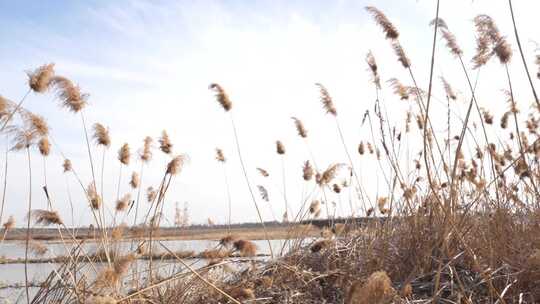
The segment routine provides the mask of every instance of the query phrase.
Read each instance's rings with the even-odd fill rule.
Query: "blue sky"
[[[359,123],[361,115],[372,106],[374,95],[364,61],[365,54],[371,49],[377,58],[384,81],[395,76],[408,84],[407,73],[399,66],[382,34],[363,9],[367,5],[376,5],[400,28],[402,43],[412,61],[420,86],[426,86],[432,33],[428,24],[434,13],[434,1],[134,1],[0,1],[0,94],[16,101],[27,91],[25,71],[49,62],[55,62],[57,73],[71,78],[90,94],[90,105],[86,114],[91,122],[101,122],[111,128],[113,145],[107,154],[106,175],[106,203],[113,206],[118,172],[116,149],[126,141],[136,150],[145,135],[157,137],[164,128],[169,132],[175,144],[175,151],[191,155],[191,162],[177,179],[168,199],[166,213],[171,219],[174,201],[189,202],[194,222],[203,222],[209,217],[224,223],[226,202],[221,169],[214,161],[214,147],[221,146],[230,159],[227,170],[232,186],[235,221],[256,220],[236,159],[228,120],[216,104],[207,87],[210,82],[219,82],[227,89],[235,105],[234,111],[253,184],[262,184],[269,188],[272,202],[263,208],[266,219],[283,212],[281,197],[280,159],[274,154],[274,140],[282,139],[288,148],[286,162],[290,200],[296,208],[300,203],[302,184],[299,179],[300,162],[308,158],[304,145],[295,135],[290,116],[299,116],[313,133],[310,143],[321,164],[346,161],[332,122],[321,110],[313,83],[320,82],[326,85],[335,99],[351,152],[370,134]],[[25,103],[26,107],[46,117],[50,123],[55,141],[80,170],[83,180],[89,181],[88,163],[79,118],[59,109],[52,95],[39,96],[32,94]],[[515,48],[505,1],[483,1],[441,1],[441,14],[470,58],[475,50],[471,19],[477,14],[486,13],[494,17]],[[24,154],[10,154],[10,171],[6,213],[15,215],[20,223],[23,218],[27,187]],[[515,1],[523,43],[532,65],[536,39],[540,39],[534,29],[539,5],[531,1]],[[484,105],[499,114],[506,108],[498,96],[504,85],[499,66],[493,62],[482,73],[479,90],[485,94]],[[459,90],[463,101],[467,98],[467,88],[453,59],[440,42],[435,74],[444,76]],[[49,179],[62,216],[68,217],[65,179],[60,170],[61,158],[56,152],[47,162]],[[143,187],[156,184],[168,159],[156,152],[156,157],[143,178]],[[87,211],[81,192],[73,180],[67,180],[77,204],[77,224],[88,224]],[[384,191],[380,180],[369,177],[374,168],[371,162],[358,161],[374,197]],[[34,162],[37,170],[33,191],[37,206],[45,207],[40,187],[43,166],[39,160]],[[398,122],[403,119],[404,105],[395,106],[391,90],[386,86],[383,93],[390,104],[390,115]],[[274,173],[272,181],[262,180],[255,173],[254,167],[264,167]],[[517,98],[525,107],[532,99],[527,88]],[[515,63],[511,71],[521,84],[521,65]],[[93,158],[100,159],[102,151],[95,149]],[[136,162],[123,176],[140,167]],[[442,95],[440,86],[434,94]],[[130,190],[125,184],[121,192]]]

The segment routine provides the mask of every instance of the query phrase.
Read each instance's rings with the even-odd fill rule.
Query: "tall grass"
[[[231,217],[236,208],[232,203],[225,156],[221,149],[216,149],[216,159],[222,166],[226,191],[226,230],[216,246],[198,254],[182,254],[173,251],[161,242],[160,233],[169,191],[189,159],[186,155],[173,153],[173,143],[165,130],[156,139],[146,136],[138,153],[139,164],[131,176],[131,192],[137,192],[133,201],[129,192],[121,196],[123,170],[130,168],[130,150],[127,142],[118,151],[119,168],[114,215],[107,215],[104,203],[108,195],[104,193],[106,154],[112,142],[108,128],[98,123],[92,124],[95,146],[91,145],[84,114],[88,97],[68,78],[56,75],[51,63],[29,73],[29,92],[17,103],[0,96],[0,119],[2,135],[12,139],[12,149],[5,150],[4,191],[0,216],[1,223],[8,184],[8,155],[19,150],[26,152],[29,178],[25,244],[25,291],[27,303],[248,303],[535,303],[540,302],[540,194],[537,186],[540,181],[540,122],[538,97],[521,44],[512,2],[508,0],[516,40],[534,103],[526,119],[516,100],[516,75],[511,75],[512,43],[497,27],[495,20],[485,15],[476,16],[470,29],[476,32],[476,50],[469,63],[447,23],[439,17],[449,3],[436,3],[433,21],[429,62],[413,64],[400,40],[400,31],[383,12],[374,7],[366,7],[367,13],[381,29],[400,65],[410,78],[411,87],[392,75],[384,77],[371,50],[366,56],[366,64],[374,90],[374,102],[359,119],[367,137],[358,142],[358,154],[352,155],[333,99],[324,85],[316,84],[325,111],[335,118],[337,135],[347,158],[323,167],[315,159],[306,128],[298,118],[293,117],[295,129],[306,147],[302,159],[308,159],[289,171],[285,159],[285,147],[280,140],[275,143],[281,163],[281,189],[285,211],[283,221],[288,223],[279,227],[264,221],[266,214],[256,198],[248,172],[253,169],[245,162],[238,129],[231,111],[233,105],[223,87],[214,83],[209,86],[217,101],[229,116],[238,159],[269,255],[262,261],[255,258],[259,251],[255,243],[241,237],[247,233],[231,224]],[[97,233],[92,236],[99,245],[97,253],[88,253],[75,230],[68,229],[54,208],[47,184],[46,157],[51,153],[61,153],[65,173],[72,172],[86,200],[85,212],[92,215]],[[81,116],[88,163],[76,167],[92,171],[91,181],[83,180],[60,149],[51,150],[49,140],[54,144],[45,119],[27,110],[23,103],[32,94],[52,93],[64,108]],[[55,226],[68,253],[31,299],[28,265],[32,260],[29,253],[39,247],[31,234],[33,225]],[[490,108],[482,105],[476,83],[488,80],[480,76],[479,69],[491,63],[497,57],[501,68],[497,70],[507,83],[499,99],[509,105],[498,126]],[[148,208],[140,204],[143,174],[152,159],[155,141],[167,159],[160,180],[147,188]],[[47,210],[32,209],[33,150],[38,149],[43,158],[45,194],[48,202]],[[440,89],[435,80],[440,55],[447,51],[453,56],[466,87],[461,95],[442,75]],[[329,204],[337,199],[340,209],[347,192],[351,211],[345,219],[336,216],[337,204],[330,213]],[[384,178],[387,193],[371,193],[366,178]],[[286,239],[279,254],[273,250],[271,240],[278,229],[285,229]],[[160,262],[167,258],[182,267],[171,273],[162,272]],[[302,183],[301,198],[296,198],[287,191],[294,180]],[[11,216],[4,226],[1,246],[14,228],[15,219]],[[101,149],[100,177],[96,180],[93,155]],[[404,113],[404,121],[393,119],[393,105],[409,109]],[[425,90],[415,75],[421,67],[428,71]],[[367,162],[379,171],[365,177],[358,173]],[[273,195],[263,185],[257,185],[263,201]],[[129,249],[121,249],[122,239],[133,238]],[[272,178],[265,169],[256,168],[266,178]],[[131,227],[122,222],[133,215]],[[475,69],[478,73],[474,84],[470,76]],[[74,223],[74,210],[82,206],[71,206],[71,216]],[[446,50],[437,50],[441,41],[446,44]],[[411,127],[412,118],[416,118],[417,128]],[[327,216],[320,216],[324,203]],[[392,95],[382,96],[390,88]]]

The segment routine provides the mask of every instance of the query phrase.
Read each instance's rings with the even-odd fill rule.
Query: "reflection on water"
[[[0,264],[0,287],[3,286],[18,284],[24,288],[6,288],[0,289],[0,304],[5,303],[10,303],[25,302],[25,294],[24,285],[25,279],[23,262],[15,264]],[[218,241],[210,240],[164,240],[160,242],[170,250],[174,252],[181,251],[191,251],[199,253],[207,249],[215,248],[219,245]],[[60,265],[55,263],[37,263],[33,264],[28,264],[28,274],[30,282],[39,283],[45,280]],[[13,259],[18,258],[24,258],[25,245],[24,241],[14,241],[12,242],[4,242],[0,247],[0,257]],[[168,260],[166,261],[153,261],[153,268],[158,269],[158,275],[165,277],[187,270],[181,264],[174,260]],[[65,256],[76,244],[66,244],[55,242],[45,242],[49,251],[41,258],[48,258],[58,256]],[[95,278],[100,269],[107,265],[98,263],[91,266],[89,264],[83,267],[85,276],[91,281]],[[99,243],[88,242],[82,245],[83,251],[88,254],[94,253],[102,247]],[[269,254],[270,251],[266,240],[258,240],[253,241],[258,247],[258,253]],[[130,252],[130,248],[136,247],[136,244],[132,245],[130,241],[116,243],[121,252],[125,253]],[[278,255],[281,251],[285,240],[271,240],[272,250]],[[198,259],[187,259],[186,262],[196,268],[206,265],[207,261]],[[138,260],[137,263],[139,270],[147,268],[148,260]],[[167,251],[155,242],[153,249],[154,252],[158,253]],[[129,285],[131,280],[129,274],[123,284]],[[35,294],[39,288],[31,288],[31,295]],[[30,258],[38,258],[35,254],[30,254]]]

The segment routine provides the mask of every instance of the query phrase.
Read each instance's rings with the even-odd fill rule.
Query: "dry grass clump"
[[[251,241],[247,240],[240,239],[233,242],[233,247],[239,252],[241,256],[246,257],[251,257],[256,255],[257,251],[257,245]]]
[[[392,286],[392,283],[385,271],[378,271],[369,276],[366,282],[357,281],[353,283],[347,295],[346,304],[361,304],[365,303],[380,304],[385,304],[392,303],[396,292]]]
[[[130,265],[135,259],[135,254],[128,254],[128,255],[117,257],[112,266],[108,266],[103,269],[98,275],[94,283],[96,287],[100,288],[104,288],[113,286],[117,285],[128,270]]]
[[[88,303],[91,304],[116,304],[117,302],[117,300],[110,296],[109,295],[105,296],[101,296],[97,295],[98,296],[92,296],[89,298],[88,299]]]

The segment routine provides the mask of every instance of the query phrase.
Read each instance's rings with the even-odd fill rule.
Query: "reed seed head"
[[[216,99],[221,106],[222,106],[225,111],[230,111],[232,107],[232,103],[227,94],[224,90],[220,85],[216,83],[213,83],[209,85],[209,89],[214,91]]]
[[[411,65],[409,58],[406,55],[404,50],[399,42],[400,41],[393,41],[392,43],[392,47],[395,53],[398,58],[398,60],[402,65],[406,69],[410,67]]]
[[[139,152],[141,160],[144,162],[148,162],[151,160],[152,156],[152,151],[151,151],[153,140],[150,136],[146,136],[148,137],[145,137],[143,147],[141,151]]]
[[[60,99],[62,107],[66,108],[72,112],[77,113],[83,109],[87,104],[87,100],[89,95],[81,92],[80,88],[76,85],[69,79],[62,76],[56,76],[52,78],[51,83],[52,87],[55,89],[57,97]]]
[[[365,146],[363,141],[361,141],[358,147],[358,152],[360,155],[364,155],[365,153]]]
[[[39,67],[33,71],[27,73],[29,79],[28,80],[29,87],[36,93],[42,93],[46,92],[49,88],[51,81],[54,76],[54,63],[49,63],[51,64],[46,64]]]
[[[325,87],[321,84],[319,83],[314,84],[319,88],[320,94],[320,98],[323,105],[323,107],[326,111],[326,112],[331,114],[335,116],[337,116],[337,111],[333,103],[333,101],[329,93]]]
[[[41,242],[34,240],[29,240],[28,247],[29,250],[37,256],[41,256],[45,255],[48,251],[48,247],[44,244]]]
[[[131,198],[131,194],[129,193],[127,193],[119,199],[117,200],[115,208],[117,212],[121,212],[126,210],[130,202]]]
[[[158,140],[160,144],[160,149],[163,153],[167,154],[171,154],[173,145],[166,131],[164,130],[162,131],[162,135]]]
[[[388,82],[393,89],[395,94],[399,96],[401,100],[408,100],[410,96],[408,88],[402,84],[399,80],[395,78],[392,78],[388,80]]]
[[[450,85],[446,80],[445,78],[441,76],[440,78],[442,83],[447,97],[453,100],[456,100],[457,98],[457,97],[453,89]]]
[[[140,184],[140,180],[139,176],[137,172],[133,171],[131,177],[129,185],[134,189],[138,188]]]
[[[42,116],[26,111],[24,111],[23,114],[24,121],[29,131],[36,134],[38,136],[47,136],[49,133],[49,129],[48,125],[46,121]]]
[[[239,251],[240,255],[244,257],[250,257],[255,256],[257,251],[257,247],[256,244],[248,240],[245,240],[241,239],[234,242],[233,245],[236,250]]]
[[[147,189],[146,198],[147,196],[147,202],[151,203],[152,202],[154,201],[157,196],[157,191],[151,186],[150,185]]]
[[[268,171],[262,168],[256,168],[260,175],[264,177],[268,177],[269,175]]]
[[[96,210],[100,209],[102,201],[102,199],[98,194],[96,190],[95,185],[94,183],[90,183],[87,188],[87,195],[90,202],[90,205],[92,209]]]
[[[38,144],[38,148],[40,152],[41,155],[45,157],[49,155],[50,153],[50,143],[47,137],[43,137],[39,140]]]
[[[303,178],[305,181],[309,181],[313,178],[314,174],[314,170],[309,161],[308,159],[307,161],[305,161],[303,168]]]
[[[223,149],[217,148],[216,149],[216,159],[218,162],[225,163],[226,161],[226,159],[222,150]]]
[[[124,165],[129,165],[130,157],[130,149],[128,144],[126,143],[124,143],[121,147],[118,152],[118,160]]]
[[[269,202],[269,195],[267,189],[263,186],[261,185],[257,185],[257,187],[259,191],[261,197],[264,201]]]
[[[188,155],[182,154],[174,157],[168,164],[166,173],[172,175],[176,175],[180,173],[184,166],[184,165],[188,159]]]
[[[380,77],[378,73],[378,66],[374,57],[371,51],[370,50],[366,56],[366,63],[367,63],[372,75],[372,80],[375,85],[379,90],[381,88],[380,79]]]
[[[3,223],[4,230],[8,230],[11,229],[15,227],[15,219],[12,214],[11,216],[10,214],[7,221]]]
[[[62,164],[63,170],[64,173],[72,170],[72,164],[70,160],[68,159],[64,159],[63,166]]]
[[[302,121],[295,117],[291,117],[293,120],[297,131],[299,136],[303,138],[307,138],[307,131],[304,126],[302,122]]]
[[[386,16],[385,14],[375,7],[371,6],[367,6],[365,9],[371,14],[375,21],[382,29],[385,34],[387,39],[395,40],[399,37],[399,33],[397,29],[389,20]]]
[[[33,217],[36,225],[42,225],[47,226],[53,224],[59,225],[63,225],[63,223],[59,215],[56,211],[51,211],[38,209],[36,210],[32,210],[31,213],[31,217]]]
[[[278,140],[276,142],[276,150],[277,154],[282,155],[286,154],[285,153],[285,148],[282,142]]]
[[[101,145],[108,148],[110,146],[111,142],[110,136],[109,133],[109,129],[99,123],[95,123],[93,127],[94,132],[93,137],[97,145]]]

